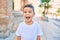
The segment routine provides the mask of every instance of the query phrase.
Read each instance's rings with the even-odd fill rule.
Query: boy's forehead
[[[26,9],[30,9],[31,10],[33,8],[27,7],[23,8]]]
[[[34,9],[30,7],[25,7],[24,9],[23,7],[23,11],[30,10],[34,12]]]

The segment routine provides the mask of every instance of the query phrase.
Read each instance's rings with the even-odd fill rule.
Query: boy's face
[[[33,12],[32,8],[29,7],[25,7],[23,10],[24,14],[23,15],[26,22],[31,22],[33,17],[35,13]]]

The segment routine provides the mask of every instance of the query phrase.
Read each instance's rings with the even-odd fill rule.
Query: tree
[[[52,7],[51,5],[47,4],[47,6],[45,7],[47,11],[45,14],[48,14],[48,9]]]
[[[57,9],[58,16],[60,16],[60,8]]]
[[[60,8],[58,8],[57,12],[60,13]]]
[[[12,10],[14,10],[14,0],[12,0]]]
[[[43,7],[44,6],[42,2],[39,6],[39,7]]]
[[[44,6],[44,13],[47,14],[48,12],[48,8],[52,7],[50,6],[52,5],[49,5],[50,0],[42,0],[40,1],[45,4],[43,4]],[[45,13],[45,11],[47,8],[47,13]],[[41,8],[42,3],[40,6]]]

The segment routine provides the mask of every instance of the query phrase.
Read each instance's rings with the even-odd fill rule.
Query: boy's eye
[[[28,12],[31,13],[31,11]]]
[[[23,13],[28,13],[26,11]]]

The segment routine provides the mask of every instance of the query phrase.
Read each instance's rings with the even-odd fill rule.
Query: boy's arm
[[[37,40],[40,40],[40,36],[37,36]]]
[[[17,36],[17,40],[21,40],[21,36]]]

